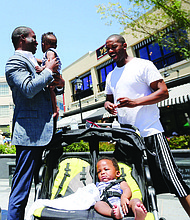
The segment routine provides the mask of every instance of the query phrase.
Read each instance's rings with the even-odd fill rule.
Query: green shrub
[[[171,149],[190,149],[190,135],[188,136],[183,135],[183,136],[168,138],[168,142]],[[69,152],[84,152],[89,151],[89,144],[85,142],[81,141],[80,143],[74,143],[64,148],[64,151]],[[99,151],[114,151],[115,147],[115,145],[114,143],[104,142],[100,142],[99,145]]]
[[[190,149],[190,135],[186,136],[184,135],[182,136],[178,136],[180,137],[175,136],[171,138],[168,138],[169,145],[171,149]]]
[[[70,145],[66,147],[63,147],[64,152],[85,152],[89,151],[89,143],[85,142],[81,140],[80,143],[73,143]],[[113,151],[115,148],[115,144],[110,143],[106,142],[100,142],[99,145],[99,150],[102,151]]]
[[[183,136],[168,138],[169,145],[171,149],[190,149],[190,135],[187,136],[183,135]],[[89,144],[83,141],[80,141],[80,143],[74,143],[62,149],[66,152],[85,152],[89,151]],[[0,145],[0,154],[14,154],[16,153],[16,149],[14,145],[13,146],[11,145],[6,144],[4,145]],[[100,142],[99,145],[99,151],[114,151],[115,147],[115,145],[114,143],[104,142]]]
[[[63,151],[66,152],[84,152],[89,151],[89,144],[84,142],[84,141],[81,140],[80,143],[73,143],[70,145],[66,147],[63,147]]]
[[[4,144],[5,145],[0,145],[0,154],[16,154],[16,149],[14,145]]]
[[[106,142],[100,142],[99,145],[99,151],[114,151],[115,149],[115,144],[114,143]]]

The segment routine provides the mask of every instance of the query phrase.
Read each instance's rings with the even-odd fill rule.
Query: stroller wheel
[[[160,218],[158,219],[160,220],[167,220],[163,217],[162,217]]]

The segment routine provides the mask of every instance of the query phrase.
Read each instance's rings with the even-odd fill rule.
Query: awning
[[[58,128],[70,125],[71,121],[74,119],[79,123],[81,123],[81,113],[77,113],[79,114],[75,114],[70,116],[65,117],[61,119],[57,122],[57,128]],[[82,116],[84,120],[88,115],[89,115],[96,111],[96,109],[92,109],[94,110],[86,111],[87,112],[82,112]]]
[[[115,116],[106,111],[104,107],[100,107],[102,108],[97,108],[95,112],[92,113],[83,119],[93,121],[99,120],[105,118],[113,117]]]
[[[102,108],[99,108],[88,111],[82,113],[83,119],[84,120],[94,121],[99,120],[104,118],[113,117],[115,116],[111,114],[106,111],[104,107],[100,107]],[[74,119],[79,123],[81,123],[81,114],[79,113],[74,115],[68,116],[63,118],[57,122],[57,128],[58,128],[70,125],[71,121]]]
[[[179,104],[184,103],[190,101],[190,83],[189,83],[182,85],[178,86],[168,89],[169,93],[169,98],[158,103],[158,107],[166,107],[164,106]]]

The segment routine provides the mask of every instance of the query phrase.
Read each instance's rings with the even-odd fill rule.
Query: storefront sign
[[[103,46],[102,46],[96,50],[97,60],[101,58],[107,54],[107,50],[104,44]]]
[[[178,167],[180,172],[182,175],[183,179],[190,188],[190,163],[189,166],[185,165],[181,165],[181,163]]]

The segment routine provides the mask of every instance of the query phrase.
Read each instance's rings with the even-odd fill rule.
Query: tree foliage
[[[190,0],[127,0],[123,4],[110,2],[106,5],[102,4],[97,6],[98,8],[97,12],[101,15],[101,18],[107,20],[106,24],[111,25],[114,20],[118,22],[124,30],[122,34],[128,34],[131,29],[133,37],[138,37],[149,38],[150,36],[154,37],[154,41],[169,49],[174,52],[179,52],[183,54],[184,58],[190,58],[190,49],[189,44],[187,39],[190,32]]]

